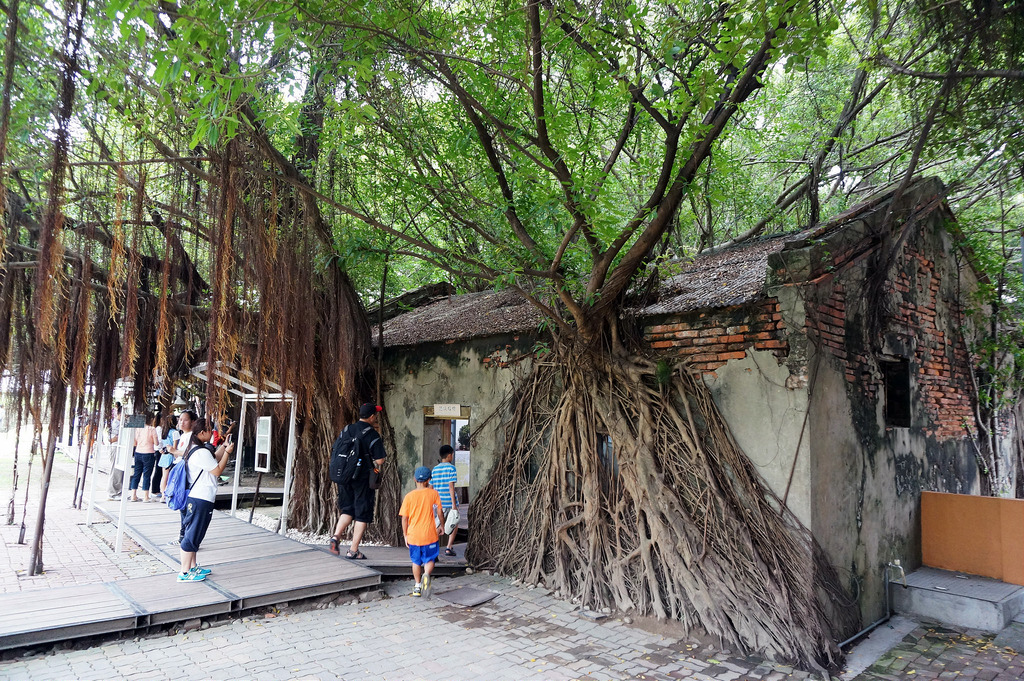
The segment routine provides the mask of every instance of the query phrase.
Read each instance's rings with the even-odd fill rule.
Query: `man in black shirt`
[[[343,534],[350,524],[354,522],[351,547],[345,556],[350,559],[366,559],[365,555],[358,549],[367,525],[373,521],[375,490],[370,488],[369,481],[371,471],[369,467],[353,480],[338,484],[338,507],[342,514],[329,544],[329,550],[336,555],[340,555],[340,542]],[[378,425],[378,413],[382,411],[382,407],[367,403],[361,406],[359,413],[360,420],[346,427],[352,437],[360,439],[362,448],[373,462],[373,468],[379,471],[385,457],[385,453],[382,440],[376,429]]]

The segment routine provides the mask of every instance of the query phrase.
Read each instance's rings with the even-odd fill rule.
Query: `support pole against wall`
[[[290,490],[292,481],[292,470],[295,456],[296,442],[295,430],[296,428],[296,400],[293,395],[290,399],[291,403],[291,410],[289,424],[289,428],[284,485],[282,500],[281,520],[279,533],[286,536],[289,517]]]
[[[124,414],[122,412],[122,427],[119,432],[116,455],[122,466],[122,484],[119,507],[118,522],[115,544],[115,553],[120,554],[122,550],[124,531],[124,523],[127,511],[128,499],[130,482],[129,467],[134,465],[134,461],[130,459],[129,454],[134,447],[135,428],[123,428]]]
[[[247,404],[249,400],[249,395],[242,396],[237,433],[237,442],[235,452],[235,465],[231,509],[231,517],[234,517],[237,509],[238,492],[240,480],[240,475],[244,442],[245,420]]]

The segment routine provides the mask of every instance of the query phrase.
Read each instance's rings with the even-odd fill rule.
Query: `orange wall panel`
[[[922,563],[932,567],[990,577],[1011,583],[1024,585],[1024,500],[929,492],[923,492],[921,501],[922,537]]]
[[[1024,499],[999,499],[1001,513],[1003,573],[1002,581],[1010,583],[1024,585]]]

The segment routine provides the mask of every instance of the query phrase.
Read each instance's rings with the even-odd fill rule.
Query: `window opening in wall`
[[[608,498],[615,499],[619,498],[620,493],[619,484],[619,464],[616,451],[611,437],[604,433],[598,433],[597,451],[603,473],[600,477],[603,492]]]
[[[884,380],[884,411],[886,426],[906,428],[911,426],[910,372],[909,361],[905,358],[898,358],[893,360],[885,360],[880,362]]]
[[[617,458],[614,449],[611,437],[606,434],[598,434],[598,454],[605,471],[612,476],[617,476],[619,471]]]

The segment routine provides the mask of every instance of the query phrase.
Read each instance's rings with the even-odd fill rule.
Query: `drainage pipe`
[[[850,643],[859,639],[890,619],[892,614],[890,599],[890,569],[895,569],[899,571],[903,588],[906,589],[907,585],[905,577],[905,572],[900,560],[896,559],[885,566],[884,571],[885,598],[886,608],[885,615],[848,639],[838,644],[839,648],[843,648]]]

